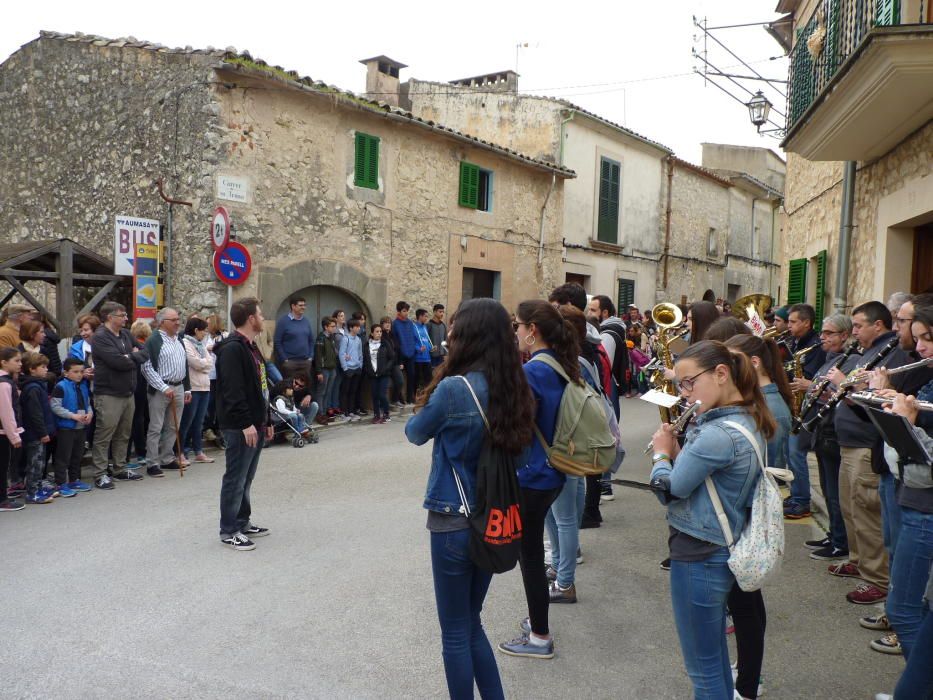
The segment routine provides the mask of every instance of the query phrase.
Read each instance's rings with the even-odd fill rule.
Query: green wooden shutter
[[[823,250],[818,253],[816,257],[816,296],[814,303],[815,315],[816,315],[814,328],[820,331],[825,307],[826,283],[827,251]]]
[[[355,136],[355,167],[354,182],[356,186],[373,189],[378,189],[378,172],[379,138],[358,131]]]
[[[875,11],[875,24],[879,26],[893,26],[900,23],[900,9],[898,0],[877,0]]]
[[[617,313],[620,318],[627,309],[629,305],[634,303],[634,294],[635,284],[634,280],[628,279],[619,279],[618,282],[617,309]]]
[[[620,164],[602,157],[600,165],[600,178],[597,235],[598,240],[615,244],[618,239],[618,222],[620,178]]]
[[[479,181],[480,171],[479,167],[461,160],[460,167],[459,205],[475,209],[479,207]]]
[[[806,258],[790,260],[788,264],[789,270],[789,274],[787,292],[787,304],[805,303],[806,297],[806,278],[808,262]]]

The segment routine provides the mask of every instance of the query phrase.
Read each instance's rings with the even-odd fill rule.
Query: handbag
[[[724,424],[739,431],[753,446],[762,473],[754,491],[751,507],[751,513],[738,540],[734,540],[729,522],[711,477],[707,476],[705,483],[730,552],[728,565],[741,589],[748,592],[760,589],[766,581],[778,572],[784,553],[785,540],[783,510],[783,501],[775,476],[790,482],[794,475],[788,470],[767,467],[767,453],[764,458],[758,442],[744,425],[725,420]]]
[[[464,511],[469,523],[471,532],[469,551],[471,561],[479,568],[494,573],[503,573],[514,568],[519,558],[523,531],[520,510],[521,494],[513,459],[502,450],[493,446],[488,419],[469,381],[461,375],[475,402],[486,429],[486,435],[477,465],[475,509],[470,508],[461,480],[455,469],[451,466]]]

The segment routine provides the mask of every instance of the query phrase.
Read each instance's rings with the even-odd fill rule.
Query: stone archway
[[[262,302],[263,308],[271,311],[281,308],[290,294],[316,286],[333,287],[344,290],[360,301],[363,310],[369,318],[380,317],[386,313],[387,281],[383,278],[372,278],[354,266],[339,261],[320,259],[314,259],[297,262],[281,267],[265,265],[259,267],[258,295]]]

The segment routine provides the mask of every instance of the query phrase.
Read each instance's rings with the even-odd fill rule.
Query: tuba
[[[655,344],[655,353],[659,364],[650,377],[650,382],[657,390],[675,396],[679,394],[673,381],[665,377],[665,369],[673,369],[673,358],[669,346],[672,341],[683,335],[686,329],[679,332],[673,332],[684,323],[683,312],[675,305],[671,303],[659,303],[652,308],[651,315],[659,332]],[[670,409],[663,407],[659,407],[662,422],[669,423],[675,420],[679,411],[676,406]]]
[[[750,294],[740,298],[733,303],[732,310],[732,315],[742,321],[759,337],[764,337],[768,329],[762,318],[767,310],[773,305],[773,298],[765,294]]]

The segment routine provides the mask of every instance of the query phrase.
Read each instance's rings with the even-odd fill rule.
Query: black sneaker
[[[131,471],[124,471],[113,475],[113,479],[121,481],[138,481],[144,478],[140,475]]]
[[[237,533],[235,534],[221,539],[222,544],[236,550],[243,551],[247,551],[255,549],[255,543],[241,533]]]
[[[153,465],[148,467],[146,471],[148,476],[154,478],[159,478],[164,477],[164,473],[160,467],[155,465]]]
[[[823,549],[832,546],[831,541],[829,535],[820,540],[809,540],[804,543],[804,546],[812,550]]]
[[[162,470],[180,470],[180,466],[177,461],[173,461],[172,463],[160,465]]]
[[[659,565],[661,570],[667,571],[671,571],[671,559],[669,558],[664,559]]]
[[[22,510],[26,507],[24,501],[13,499],[13,498],[0,502],[0,512],[12,512]]]
[[[842,560],[847,559],[849,552],[847,549],[840,549],[830,546],[814,550],[809,555],[811,559],[818,560]]]
[[[268,528],[259,527],[251,524],[242,530],[241,534],[251,537],[262,537],[271,534]]]
[[[95,484],[96,488],[106,490],[113,490],[115,486],[112,480],[109,476],[104,475],[95,480]]]

